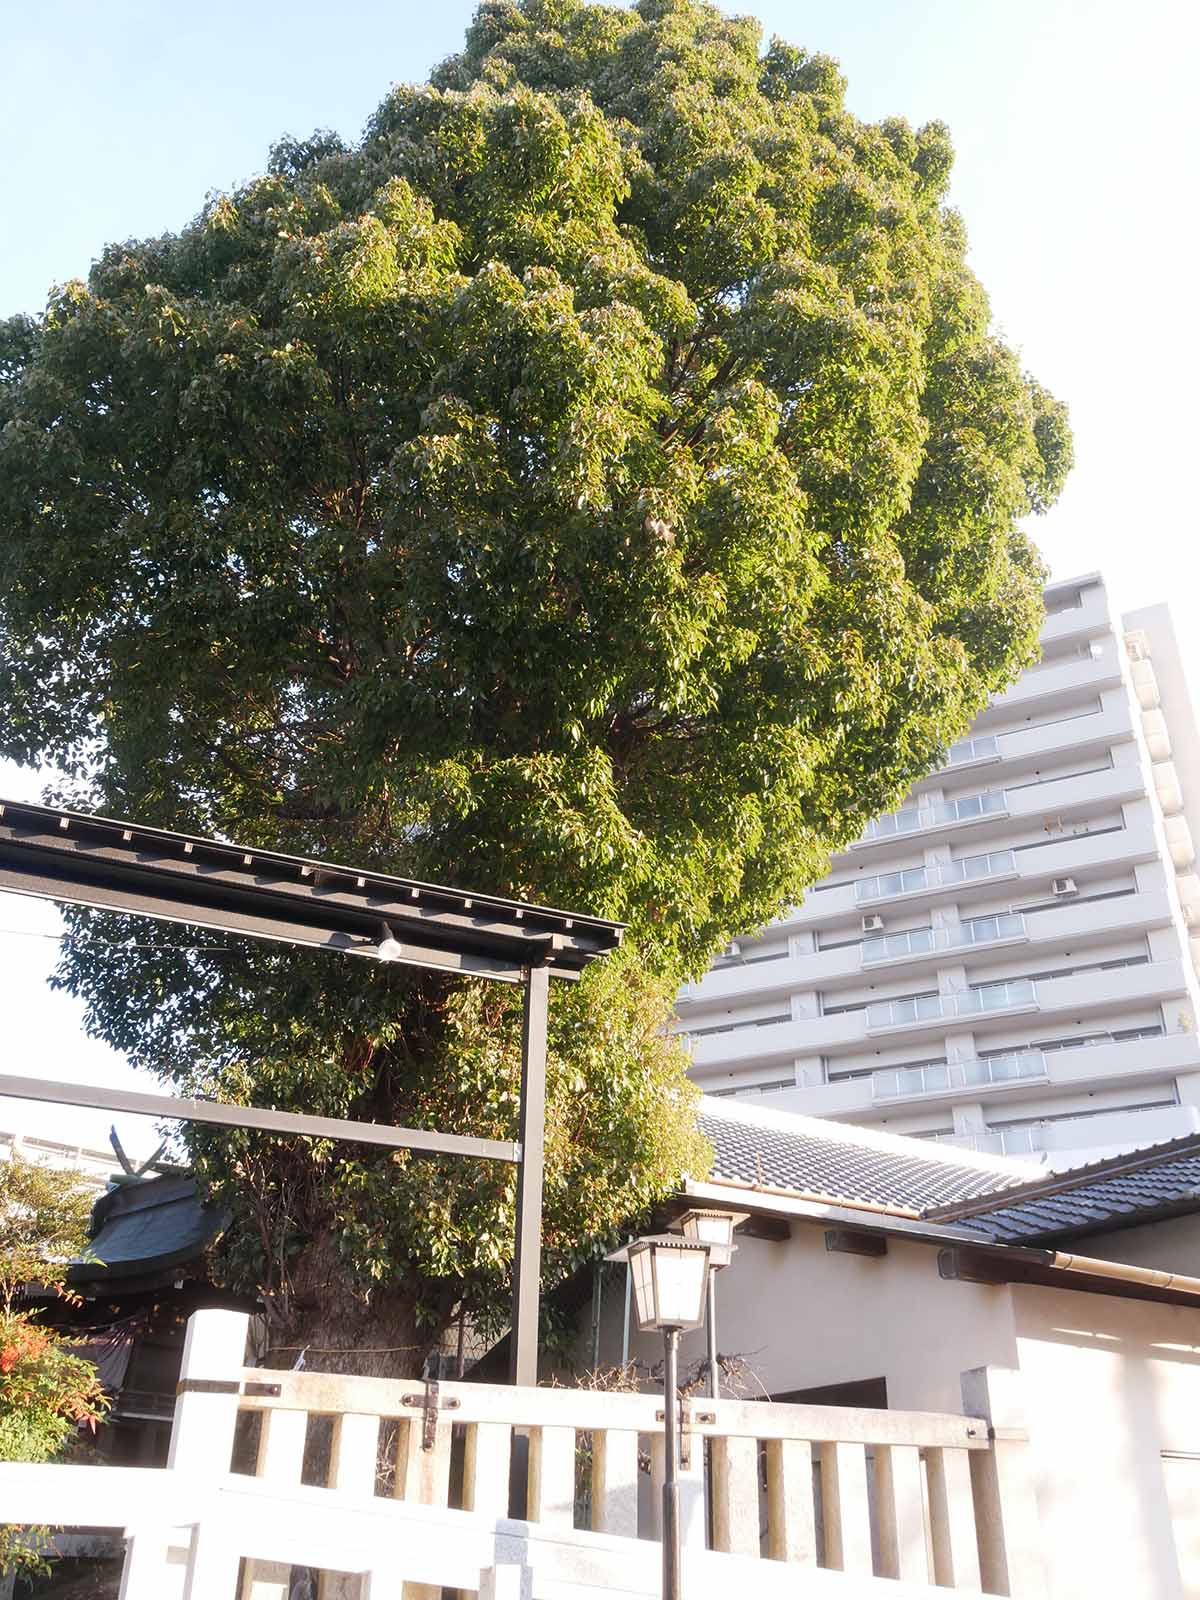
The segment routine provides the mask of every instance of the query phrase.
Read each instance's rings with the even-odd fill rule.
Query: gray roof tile
[[[999,1192],[989,1204],[984,1196],[962,1197],[936,1207],[936,1220],[953,1222],[1000,1243],[1031,1243],[1088,1233],[1151,1219],[1160,1213],[1200,1210],[1200,1135],[1190,1135],[1157,1147],[1148,1147],[1081,1167],[1047,1174],[1032,1184],[1022,1185],[1019,1193]]]
[[[700,1127],[715,1148],[713,1175],[721,1179],[814,1193],[850,1204],[864,1202],[920,1212],[925,1207],[971,1198],[1022,1184],[1031,1174],[1029,1163],[998,1157],[981,1157],[927,1142],[784,1112],[746,1107],[745,1103],[705,1097],[701,1104]]]

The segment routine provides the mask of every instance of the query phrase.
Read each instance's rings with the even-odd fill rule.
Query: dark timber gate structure
[[[0,806],[0,889],[42,898],[444,972],[522,985],[524,1000],[518,1140],[514,1143],[465,1136],[0,1074],[0,1095],[408,1149],[420,1152],[514,1162],[517,1167],[516,1244],[513,1277],[510,1377],[518,1385],[536,1384],[544,1141],[546,1035],[550,976],[576,981],[589,962],[615,950],[624,931],[620,923],[368,871],[38,805],[1,801]]]

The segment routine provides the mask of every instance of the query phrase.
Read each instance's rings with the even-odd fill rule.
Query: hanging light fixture
[[[399,961],[403,954],[403,947],[396,938],[392,929],[387,923],[381,923],[381,937],[376,947],[376,958],[383,963]]]

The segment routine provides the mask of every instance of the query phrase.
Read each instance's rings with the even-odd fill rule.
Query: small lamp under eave
[[[376,959],[382,962],[388,963],[400,960],[403,955],[403,949],[401,943],[397,940],[391,927],[384,922],[381,926],[381,936],[375,950]]]
[[[716,1311],[716,1273],[730,1262],[737,1247],[733,1242],[734,1229],[749,1218],[748,1213],[701,1207],[688,1210],[677,1219],[677,1225],[681,1227],[686,1238],[710,1244],[710,1270],[707,1288],[707,1323],[709,1390],[712,1399],[720,1398]]]

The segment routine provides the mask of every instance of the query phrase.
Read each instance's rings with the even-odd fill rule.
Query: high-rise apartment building
[[[709,1094],[764,1095],[760,1103],[1009,1154],[1047,1153],[1052,1162],[1170,1138],[1200,1128],[1200,885],[1193,839],[1200,839],[1200,745],[1170,618],[1163,605],[1129,615],[1115,628],[1101,577],[1091,574],[1047,588],[1041,660],[986,709],[940,770],[916,786],[899,810],[876,820],[796,909],[755,938],[743,939],[678,999],[679,1028],[689,1035],[693,1076]]]

